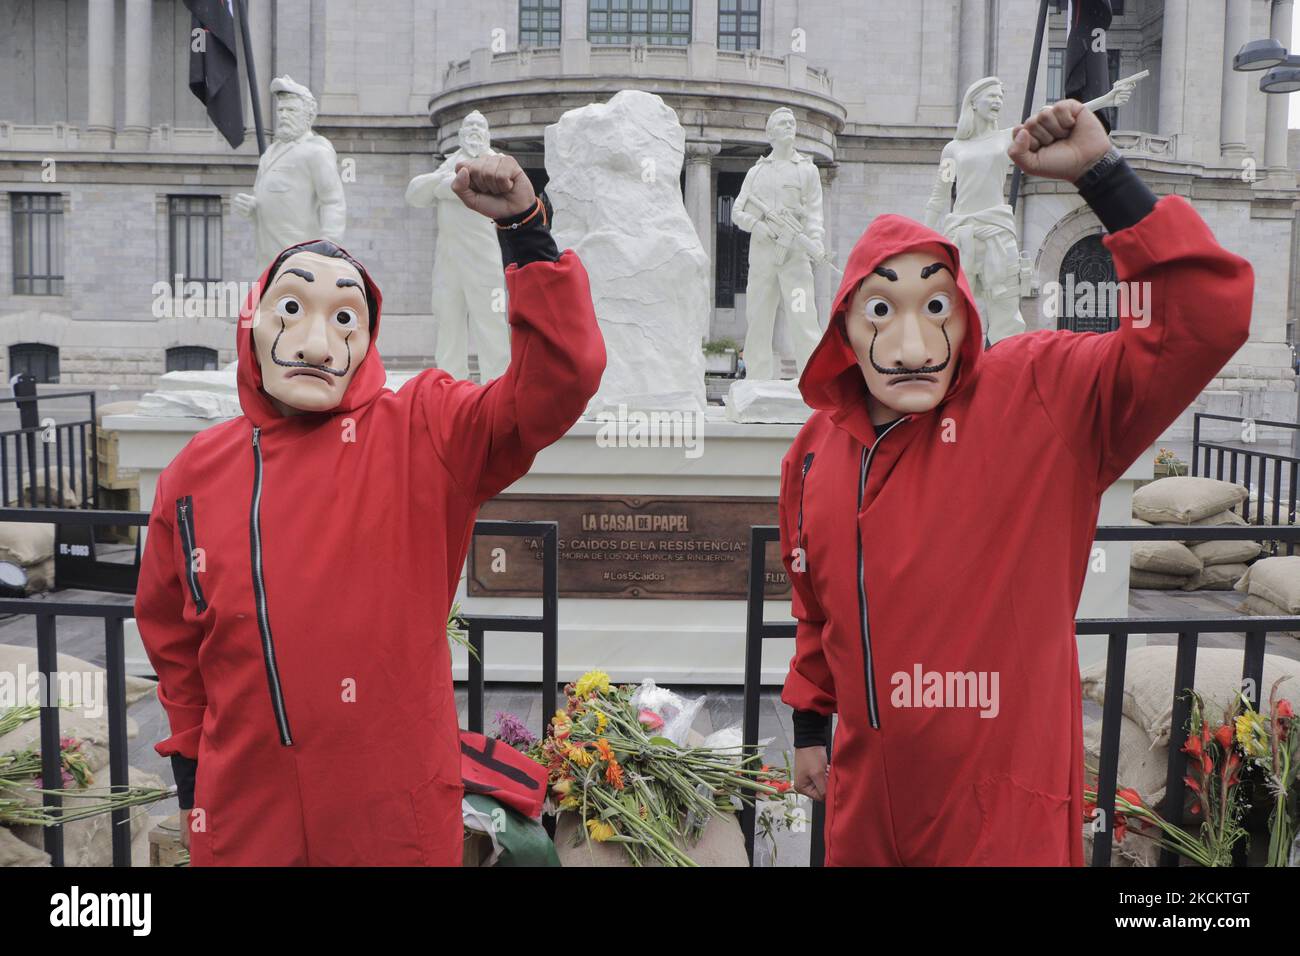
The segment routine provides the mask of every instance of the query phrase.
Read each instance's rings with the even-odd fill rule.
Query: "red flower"
[[[1115,796],[1124,800],[1132,806],[1137,807],[1145,806],[1139,794],[1134,788],[1125,788],[1118,789]]]
[[[1275,709],[1275,715],[1279,718],[1290,718],[1294,716],[1293,708],[1289,700],[1283,699],[1277,702]]]
[[[1200,783],[1191,776],[1189,775],[1184,777],[1184,784],[1191,790],[1196,793],[1200,793],[1202,789]]]
[[[1194,756],[1200,756],[1203,752],[1201,739],[1198,736],[1192,735],[1187,738],[1182,748],[1182,751]]]
[[[1214,732],[1214,739],[1225,752],[1231,749],[1234,736],[1234,728],[1228,724],[1224,724]]]

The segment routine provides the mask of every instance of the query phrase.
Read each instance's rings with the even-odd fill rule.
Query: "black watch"
[[[1112,145],[1104,155],[1077,179],[1073,181],[1074,186],[1081,191],[1091,188],[1100,182],[1118,165],[1122,162],[1123,158],[1119,151]]]

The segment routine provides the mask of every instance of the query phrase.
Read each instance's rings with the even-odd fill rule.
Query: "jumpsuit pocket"
[[[195,566],[197,545],[195,525],[193,496],[181,496],[176,499],[176,509],[177,527],[180,533],[185,556],[184,574],[196,612],[202,614],[208,607],[199,578],[199,571]]]
[[[975,798],[980,811],[981,825],[974,847],[965,865],[970,866],[1069,866],[1069,837],[1074,830],[1070,815],[1070,797],[1041,791],[1022,783],[1010,774],[1002,773],[985,778],[974,785]]]
[[[463,784],[458,780],[454,783],[436,775],[409,791],[410,801],[418,834],[420,849],[425,866],[438,867],[455,867],[461,865],[464,852],[464,835],[462,810]]]

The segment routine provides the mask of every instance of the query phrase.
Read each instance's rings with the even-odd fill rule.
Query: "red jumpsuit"
[[[513,360],[505,374],[482,387],[430,368],[394,392],[384,389],[385,373],[377,346],[379,314],[371,318],[372,342],[338,407],[328,412],[281,417],[264,394],[247,321],[237,327],[239,396],[244,415],[200,432],[159,477],[134,610],[173,733],[154,749],[198,760],[194,797],[202,828],[191,835],[193,865],[459,865],[462,853],[460,751],[445,624],[479,506],[527,472],[536,453],[566,433],[597,389],[606,360],[585,271],[576,254],[568,250],[555,262],[538,261],[506,270]]]
[[[1121,280],[1149,283],[1148,316],[1111,334],[1038,331],[1005,339],[987,351],[966,280],[959,276],[969,324],[945,401],[928,413],[907,415],[876,437],[867,411],[864,377],[842,331],[846,305],[861,280],[886,258],[929,241],[956,249],[940,235],[905,218],[884,215],[873,222],[851,254],[828,328],[800,379],[800,389],[814,411],[782,462],[780,520],[784,561],[791,578],[798,639],[782,699],[796,709],[838,714],[827,797],[826,840],[828,865],[1082,865],[1082,717],[1074,620],[1088,567],[1101,494],[1182,412],[1248,338],[1253,288],[1251,265],[1221,248],[1188,202],[1174,196],[1163,198],[1144,219],[1105,238]],[[972,706],[903,706],[919,665],[922,674],[999,674],[999,709],[991,719]],[[805,571],[795,571],[794,548],[803,547]]]

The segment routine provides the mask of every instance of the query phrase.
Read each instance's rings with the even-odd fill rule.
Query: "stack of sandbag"
[[[1268,557],[1254,563],[1249,570],[1235,585],[1235,589],[1247,595],[1242,604],[1242,611],[1247,614],[1265,616],[1300,616],[1300,555]],[[1299,637],[1299,632],[1277,632]]]
[[[1130,588],[1143,588],[1197,590],[1201,589],[1228,590],[1248,571],[1248,563],[1260,553],[1262,547],[1254,541],[1163,541],[1134,541],[1131,554]],[[1246,520],[1235,511],[1248,494],[1247,489],[1237,484],[1202,477],[1179,476],[1159,479],[1136,489],[1133,499],[1133,524],[1165,527],[1246,526]]]
[[[1274,518],[1275,501],[1273,497],[1267,494],[1263,495],[1262,515],[1259,500],[1259,490],[1252,486],[1248,491],[1248,496],[1234,510],[1249,523],[1262,526],[1277,525],[1293,525],[1297,523],[1295,513],[1290,512],[1288,499],[1276,505],[1277,513],[1276,522]]]
[[[1174,667],[1177,647],[1169,645],[1134,648],[1127,653],[1118,756],[1118,787],[1133,787],[1149,807],[1164,799],[1172,717]],[[1208,719],[1217,724],[1240,687],[1244,652],[1236,649],[1200,647],[1196,660],[1195,688],[1205,702]],[[1267,701],[1269,689],[1280,676],[1290,677],[1279,687],[1279,695],[1295,702],[1300,696],[1300,662],[1279,655],[1265,654],[1262,698]],[[1158,850],[1150,840],[1127,834],[1122,843],[1112,843],[1112,865],[1152,866],[1157,864]],[[1085,721],[1084,736],[1085,783],[1091,783],[1100,764],[1101,720]],[[1082,697],[1102,706],[1106,692],[1106,663],[1103,659],[1081,671]],[[1090,824],[1084,824],[1085,860],[1090,860],[1092,851]]]
[[[60,709],[60,736],[77,741],[93,776],[90,792],[105,793],[110,781],[106,681],[103,669],[71,655],[57,654],[58,673],[64,676],[52,685],[66,706]],[[107,866],[112,864],[112,818],[107,813],[64,824],[64,863],[70,866]],[[37,826],[0,827],[0,866],[49,866],[50,860],[44,849],[44,828]],[[38,673],[35,648],[0,644],[0,673],[9,674],[22,692],[18,703],[24,703],[32,675]],[[130,809],[133,866],[148,865],[149,806],[138,806]],[[40,717],[25,722],[0,738],[0,754],[31,749],[40,751]],[[146,678],[126,677],[126,705],[156,691],[156,684]],[[128,781],[133,786],[162,788],[169,785],[156,775],[128,767]],[[40,805],[43,796],[26,786],[5,792],[7,797],[21,797],[28,805]],[[135,721],[127,717],[127,735],[130,739],[139,733]],[[64,805],[75,806],[81,798],[67,797]],[[55,788],[64,786],[63,781],[54,781]],[[80,699],[71,701],[69,694],[77,694]]]
[[[51,524],[20,522],[0,522],[0,560],[20,566],[27,574],[26,593],[49,591],[54,586],[54,563],[55,526]]]

